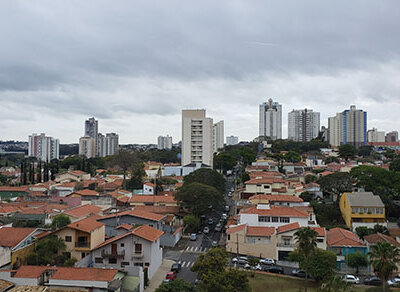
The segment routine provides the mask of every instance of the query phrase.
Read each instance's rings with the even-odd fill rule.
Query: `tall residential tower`
[[[282,106],[277,102],[273,102],[273,100],[269,98],[268,102],[265,102],[259,106],[259,137],[268,137],[273,140],[282,139]]]
[[[213,125],[213,151],[216,152],[224,147],[224,121],[222,120]]]
[[[28,137],[28,156],[32,157],[36,157],[36,158],[49,163],[52,159],[59,159],[59,139],[55,139],[47,136],[43,133],[39,135],[35,133]]]
[[[309,109],[302,110],[292,110],[288,115],[288,139],[295,141],[301,141],[303,142],[310,141],[318,136],[320,127],[320,113]]]

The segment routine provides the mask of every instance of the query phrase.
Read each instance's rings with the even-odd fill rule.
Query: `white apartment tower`
[[[236,136],[227,136],[226,139],[226,144],[229,145],[235,145],[239,143],[239,138]]]
[[[337,113],[335,117],[331,117],[328,119],[329,135],[329,143],[333,146],[339,146],[343,144],[351,144],[357,147],[359,147],[366,144],[367,140],[367,112],[357,109],[353,104],[348,111],[346,110],[340,113]]]
[[[84,137],[90,137],[94,139],[95,141],[95,151],[97,157],[98,151],[97,145],[98,143],[97,139],[98,137],[98,120],[97,120],[93,117],[88,119],[85,122],[85,126]]]
[[[55,139],[51,137],[47,137],[44,133],[39,134],[34,133],[28,137],[28,156],[35,157],[40,160],[48,162],[54,159],[59,159],[59,139]]]
[[[182,166],[184,166],[193,163],[201,163],[212,167],[213,163],[213,119],[206,117],[206,112],[203,108],[198,110],[182,110]]]
[[[300,141],[305,142],[310,141],[318,136],[320,127],[320,112],[314,112],[310,109],[305,109],[303,110],[292,110],[288,115],[288,139],[295,141]]]
[[[375,142],[385,142],[385,132],[383,131],[379,131],[375,128],[368,130],[367,135],[367,141],[370,142],[374,143]]]
[[[93,138],[88,136],[84,136],[79,139],[79,155],[82,155],[88,158],[92,158],[96,156],[96,140]]]
[[[157,140],[157,149],[162,150],[171,150],[172,148],[172,137],[168,135],[166,136],[159,136]]]
[[[104,135],[100,133],[98,135],[98,156],[100,157],[104,157],[114,155],[118,152],[119,146],[119,138],[118,134],[114,133],[108,133]]]
[[[216,152],[224,147],[224,121],[222,120],[213,125],[213,151]]]
[[[273,102],[273,100],[269,98],[268,102],[265,102],[259,106],[259,137],[268,137],[273,140],[282,139],[282,106],[277,102]]]

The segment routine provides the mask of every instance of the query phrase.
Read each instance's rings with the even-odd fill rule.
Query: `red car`
[[[171,271],[172,272],[168,272],[166,275],[166,278],[164,279],[175,280],[177,276],[177,275],[176,273]]]

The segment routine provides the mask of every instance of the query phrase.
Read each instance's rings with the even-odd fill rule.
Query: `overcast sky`
[[[265,1],[236,0],[214,1],[137,1],[29,1],[3,0],[0,4],[0,140],[27,140],[28,134],[42,132],[61,139],[61,143],[76,143],[83,134],[84,119],[93,116],[99,119],[99,132],[117,132],[120,136],[120,143],[156,143],[157,136],[171,134],[175,143],[181,139],[181,109],[186,108],[206,108],[208,117],[225,121],[225,135],[238,135],[241,140],[250,140],[258,135],[258,105],[271,97],[283,105],[283,136],[287,137],[287,113],[293,109],[310,108],[321,113],[321,125],[327,125],[327,118],[353,104],[368,112],[368,128],[376,127],[383,131],[400,130],[400,4],[399,0],[387,1],[337,1]]]

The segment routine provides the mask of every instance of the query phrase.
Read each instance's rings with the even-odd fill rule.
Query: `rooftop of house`
[[[291,195],[276,195],[262,194],[258,194],[253,196],[252,196],[248,199],[251,200],[266,200],[274,202],[304,202],[302,201],[304,200],[299,197]]]
[[[84,190],[75,191],[74,194],[78,194],[82,196],[99,196],[99,193],[96,191],[88,189],[82,189]]]
[[[86,204],[88,205],[84,205],[78,206],[74,208],[64,212],[64,214],[77,218],[78,218],[92,214],[101,212],[102,209],[99,207],[94,205]]]
[[[132,195],[132,196],[129,201],[131,202],[129,203],[149,203],[153,202],[158,203],[176,203],[175,197],[174,196],[164,195],[159,196],[145,195]]]
[[[277,229],[277,233],[281,233],[289,231],[295,230],[300,228],[300,226],[298,222],[296,222],[288,224],[281,226],[280,225]]]
[[[10,247],[13,248],[16,246],[27,237],[37,229],[35,228],[31,228],[9,227],[3,227],[1,228],[0,229],[0,246]]]
[[[135,208],[134,210],[130,210],[121,212],[119,212],[116,214],[112,214],[105,216],[99,218],[98,220],[108,219],[111,218],[119,216],[119,217],[124,216],[131,216],[135,217],[142,218],[158,222],[158,221],[162,220],[165,216],[165,215],[154,213],[146,211],[138,210]]]
[[[393,238],[387,235],[382,234],[380,233],[376,233],[378,234],[373,234],[365,236],[364,235],[364,240],[368,242],[371,245],[373,245],[379,242],[387,242],[395,246],[400,247],[400,243],[398,242]]]
[[[116,269],[86,268],[63,267],[57,267],[56,271],[51,277],[52,280],[65,280],[98,281],[102,281],[109,282],[113,280],[119,271]]]
[[[371,192],[354,192],[352,193],[344,193],[344,194],[347,198],[349,202],[350,206],[365,207],[384,207],[384,205],[382,201],[378,195],[375,195]]]
[[[258,206],[246,207],[245,207],[241,209],[239,214],[256,214],[266,216],[274,216],[295,217],[309,217],[308,213],[304,211],[298,210],[297,208],[269,205],[265,208],[263,207],[259,207],[262,205],[256,205]]]
[[[246,228],[246,224],[240,224],[242,225],[233,226],[228,228],[227,230],[227,234],[230,235],[230,234],[238,232],[244,230]]]
[[[285,183],[285,180],[280,178],[270,177],[263,177],[265,178],[255,179],[251,179],[245,182],[246,185],[263,184],[281,183]]]
[[[27,192],[29,191],[29,187],[27,186],[0,186],[0,192]]]
[[[338,246],[336,247],[349,246],[362,247],[366,245],[360,240],[360,239],[357,235],[350,231],[342,228],[331,228],[327,233],[327,244],[330,246]]]
[[[274,227],[270,227],[252,226],[247,226],[246,233],[247,236],[256,236],[261,237],[270,236],[274,234],[275,233],[275,229]]]
[[[53,270],[57,269],[55,267],[43,266],[35,266],[25,265],[27,266],[23,266],[19,267],[19,268],[13,277],[16,278],[38,278],[47,270]]]
[[[104,224],[100,222],[96,221],[96,219],[92,217],[90,217],[83,219],[69,224],[67,227],[70,228],[90,233],[95,230],[104,226]]]

